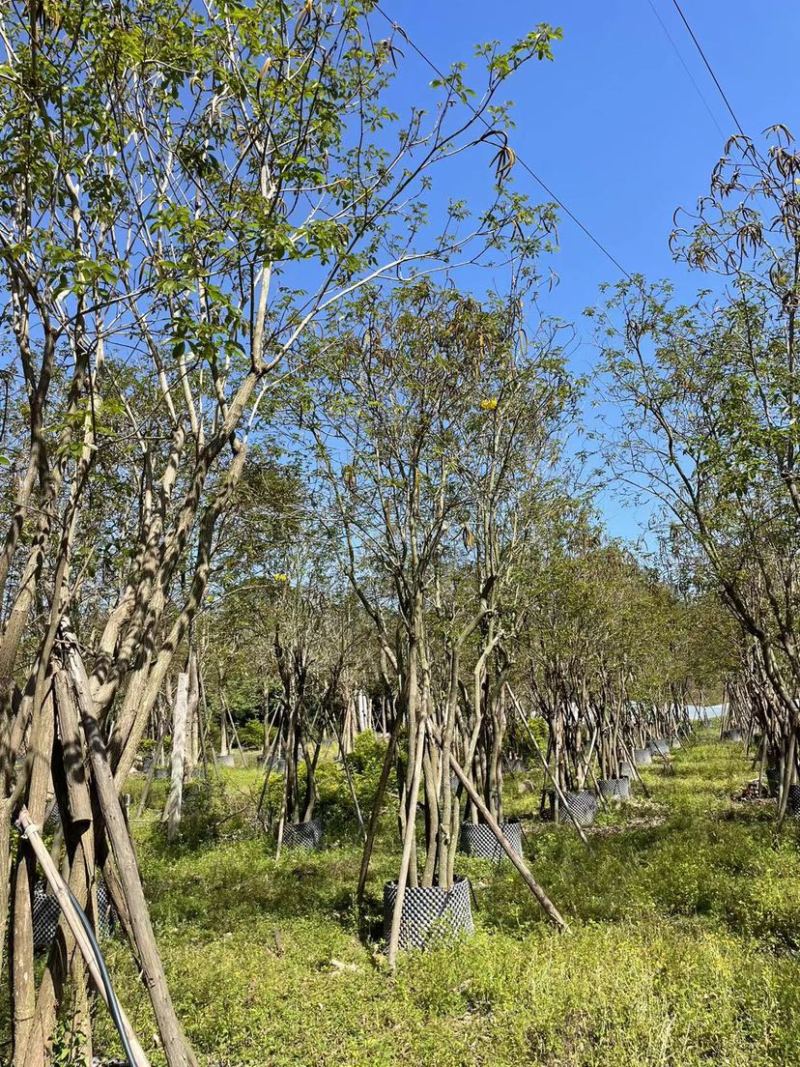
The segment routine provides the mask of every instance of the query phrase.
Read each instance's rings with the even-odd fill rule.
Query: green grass
[[[388,976],[377,944],[361,940],[352,898],[360,858],[357,840],[346,824],[346,799],[325,786],[334,837],[330,847],[316,856],[287,853],[276,863],[270,843],[247,832],[243,820],[229,819],[216,829],[219,840],[167,849],[153,811],[137,824],[138,845],[155,927],[178,1010],[204,1066],[263,1067],[270,1065],[512,1065],[726,1065],[746,1067],[800,1063],[800,857],[794,825],[776,835],[771,810],[730,801],[750,773],[741,745],[721,745],[706,731],[697,744],[674,755],[675,774],[647,771],[652,798],[602,816],[586,850],[571,830],[525,822],[531,867],[571,925],[567,936],[553,933],[513,870],[465,860],[459,865],[476,887],[475,939],[402,958],[395,977]],[[108,952],[120,999],[129,1011],[155,1064],[164,1062],[155,1044],[147,1000],[123,944],[113,943]],[[397,872],[397,841],[388,816],[370,883],[371,917],[379,917],[381,884]],[[234,809],[258,791],[257,773],[237,770],[228,775],[230,794],[218,802]],[[509,784],[508,813],[526,815],[537,800]],[[107,1019],[98,1011],[98,1037],[110,1034]]]

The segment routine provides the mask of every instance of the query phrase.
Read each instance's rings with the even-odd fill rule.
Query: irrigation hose
[[[42,845],[37,826],[32,821],[24,805],[18,816],[17,823],[24,837],[28,838],[44,870],[45,875],[55,893],[57,903],[77,939],[75,927],[76,920],[86,939],[86,945],[80,946],[96,984],[98,980],[123,1048],[128,1067],[133,1067],[148,1062],[142,1054],[137,1054],[132,1045],[135,1041],[135,1035],[129,1034],[127,1021],[117,999],[106,964],[95,935],[93,927],[72,891],[55,868],[48,869],[52,864]]]
[[[87,936],[98,966],[107,997],[108,1008],[118,1032],[129,1067],[135,1067],[136,1061],[121,1014],[119,1005],[105,961],[96,938],[92,925],[69,886],[65,883],[67,893]]]

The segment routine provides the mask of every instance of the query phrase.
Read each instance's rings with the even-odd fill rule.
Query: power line
[[[671,0],[688,32],[716,87],[741,136],[745,138],[747,137],[741,124],[738,119],[726,94],[709,61],[701,45],[685,15],[678,0]]]
[[[515,154],[516,161],[572,221],[623,275],[632,280],[631,275],[608,249],[570,209],[554,191],[519,155]],[[413,40],[402,25],[393,20],[382,8],[379,3],[374,7],[392,28],[400,33],[412,49],[435,74],[440,79],[446,81],[446,75]],[[480,122],[491,132],[492,127],[484,117],[469,101],[465,99],[464,104]]]
[[[715,126],[723,138],[727,137],[711,107],[705,95],[702,91],[665,23],[661,17],[653,0],[647,0],[651,9],[673,50]]]

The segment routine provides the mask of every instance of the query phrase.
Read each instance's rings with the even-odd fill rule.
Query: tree
[[[401,791],[399,817],[403,848],[395,916],[401,912],[405,883],[451,887],[460,820],[449,769],[458,747],[465,749],[465,766],[473,764],[480,739],[492,741],[483,787],[497,811],[499,788],[497,769],[503,732],[502,685],[490,674],[503,637],[513,634],[515,608],[512,576],[519,545],[526,539],[516,509],[525,481],[535,479],[570,396],[563,360],[547,327],[527,346],[520,338],[518,296],[480,302],[424,280],[397,291],[387,300],[377,289],[366,290],[353,305],[345,322],[328,333],[315,392],[300,397],[303,426],[314,436],[322,481],[346,534],[342,565],[375,630],[404,731],[404,749],[397,768]],[[424,799],[425,847],[421,861],[417,857],[416,815],[420,791]],[[462,674],[467,653],[472,659],[472,681],[467,689]],[[393,933],[389,949],[391,961],[397,944]]]
[[[758,146],[743,137],[733,138],[713,174],[709,194],[699,202],[697,213],[674,233],[674,250],[690,267],[714,277],[714,286],[688,305],[677,304],[668,285],[645,286],[641,278],[618,286],[602,319],[611,389],[624,419],[616,450],[617,468],[634,486],[648,490],[662,503],[676,529],[684,532],[695,543],[727,606],[751,640],[779,711],[783,744],[794,753],[800,710],[797,699],[800,665],[797,641],[797,553],[800,513],[797,476],[798,428],[796,416],[798,397],[796,317],[800,295],[800,159],[788,130],[775,126],[766,158]],[[793,755],[786,760],[786,788],[795,774]]]
[[[507,50],[483,49],[485,79],[473,113],[455,107],[470,91],[461,65],[438,83],[438,108],[398,119],[383,97],[401,55],[391,38],[379,40],[370,28],[371,1],[334,4],[228,1],[202,10],[165,0],[68,3],[53,11],[3,10],[0,38],[0,257],[12,391],[27,406],[27,430],[8,443],[7,485],[13,486],[13,507],[0,562],[0,599],[6,606],[0,656],[0,917],[6,919],[11,816],[23,798],[39,822],[44,794],[33,770],[51,733],[53,677],[66,670],[60,705],[75,699],[92,758],[89,785],[99,803],[94,847],[70,867],[70,886],[83,903],[92,888],[95,853],[129,904],[131,930],[170,1065],[194,1062],[166,991],[135,863],[105,771],[121,789],[176,655],[204,601],[221,517],[232,503],[259,420],[286,357],[318,316],[378,277],[439,269],[443,263],[499,250],[503,229],[526,222],[519,201],[498,187],[471,225],[464,205],[454,204],[439,227],[428,219],[423,201],[433,167],[476,145],[504,160],[506,113],[492,102],[507,77],[531,57],[548,58],[556,32],[543,25]],[[37,991],[28,936],[34,860],[22,841],[14,879],[12,937],[15,1063],[45,1062],[67,969],[80,967],[67,934],[68,954],[52,953]],[[117,499],[96,523],[92,504],[113,491]],[[97,609],[88,629],[80,608],[84,600]],[[14,767],[27,736],[28,759],[21,774]],[[82,645],[76,643],[64,621],[71,615]],[[74,846],[88,849],[88,830]]]

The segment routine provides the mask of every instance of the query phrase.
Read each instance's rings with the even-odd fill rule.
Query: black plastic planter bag
[[[34,952],[38,954],[48,950],[55,936],[61,914],[61,909],[56,897],[48,893],[44,882],[37,882],[34,886],[32,910]],[[117,919],[104,880],[100,879],[97,885],[98,925],[101,938],[109,937],[113,932]]]
[[[628,799],[630,792],[630,784],[629,779],[625,777],[620,778],[602,779],[598,782],[600,794],[607,800],[623,800]]]
[[[766,777],[769,795],[774,798],[778,796],[780,789],[780,768],[775,765],[767,766],[766,773]]]
[[[565,794],[568,809],[572,817],[581,827],[588,827],[594,823],[598,808],[598,802],[593,793],[585,790],[578,792],[570,791]],[[569,816],[566,812],[561,814],[560,819],[562,823],[569,821]]]
[[[652,765],[653,754],[649,748],[638,748],[633,750],[633,756],[634,764],[638,767]]]
[[[309,850],[317,850],[321,848],[322,838],[322,824],[321,819],[317,818],[304,822],[288,824],[284,827],[283,845],[288,848],[301,848]]]
[[[508,857],[488,825],[480,824],[463,823],[461,827],[460,842],[460,848],[463,853],[497,863]],[[519,822],[501,823],[501,830],[517,854],[522,855],[522,828]]]
[[[793,817],[800,817],[800,785],[794,784],[789,787],[787,801],[787,814]]]
[[[404,895],[399,934],[399,948],[403,950],[410,949],[423,949],[454,937],[473,934],[474,928],[471,907],[470,884],[467,878],[456,877],[451,889],[436,887],[407,887]],[[390,937],[394,907],[397,894],[397,882],[389,882],[384,885],[384,935],[387,941]]]

